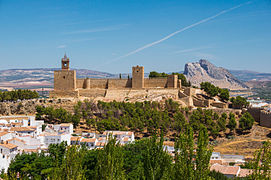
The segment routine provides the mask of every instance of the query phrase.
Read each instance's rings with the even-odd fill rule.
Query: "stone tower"
[[[70,70],[69,67],[69,58],[67,58],[66,54],[65,54],[61,61],[62,65],[62,69],[54,72],[54,90],[57,91],[61,91],[65,92],[66,91],[74,91],[76,88],[76,74],[75,70]]]
[[[132,88],[136,89],[140,89],[144,88],[144,67],[142,66],[138,66],[137,64],[137,66],[132,68]]]
[[[69,57],[68,59],[65,52],[63,59],[62,57],[62,70],[69,70]]]

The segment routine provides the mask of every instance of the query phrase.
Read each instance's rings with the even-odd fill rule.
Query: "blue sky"
[[[154,70],[164,72],[180,71],[184,69],[185,63],[198,61],[200,59],[207,59],[216,65],[231,69],[243,69],[264,72],[271,72],[271,0],[248,1],[240,0],[141,0],[76,0],[0,0],[0,69],[21,68],[60,67],[60,61],[66,51],[71,61],[71,67],[76,68],[83,68],[113,73],[124,72],[130,72],[133,65],[144,65],[146,72]],[[168,39],[161,40],[170,34],[212,16],[214,17],[174,35]],[[218,14],[225,10],[225,14]],[[143,47],[150,44],[147,48]]]

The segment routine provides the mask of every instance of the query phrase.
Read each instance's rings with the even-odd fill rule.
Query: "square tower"
[[[62,70],[69,70],[69,58],[67,58],[66,53],[62,59]]]
[[[74,70],[70,70],[69,67],[69,57],[68,59],[65,53],[64,57],[61,62],[62,62],[62,69],[60,70],[54,71],[54,90],[57,91],[64,91],[62,92],[68,91],[72,91],[76,90],[76,71]]]
[[[169,75],[167,79],[167,88],[177,88],[178,84],[178,75]]]
[[[132,88],[136,89],[140,89],[144,88],[144,68],[143,66],[139,66],[137,65],[136,67],[132,67]]]

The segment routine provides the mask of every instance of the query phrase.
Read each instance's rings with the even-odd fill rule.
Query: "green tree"
[[[254,159],[250,162],[250,167],[252,167],[253,171],[252,175],[249,176],[248,179],[255,180],[267,180],[271,179],[271,143],[268,141],[263,143],[263,147],[255,153]]]
[[[164,73],[159,73],[155,71],[153,71],[149,73],[149,78],[153,78],[162,77],[166,77],[169,75],[167,74],[163,72]]]
[[[65,150],[65,155],[63,159],[63,162],[58,166],[52,169],[52,170],[49,176],[47,177],[50,179],[55,179],[64,180],[68,179],[77,180],[82,180],[86,179],[85,174],[85,170],[84,161],[86,153],[86,149],[83,145],[83,147],[76,146],[74,145],[72,146],[68,146],[66,152]]]
[[[201,89],[205,91],[210,97],[214,97],[218,95],[220,90],[219,88],[208,82],[202,82],[200,85]]]
[[[168,153],[164,151],[163,144],[163,140],[164,142],[163,136],[160,137],[160,141],[155,135],[146,141],[147,145],[143,155],[144,163],[143,161],[144,173],[144,177],[147,179],[152,180],[169,179],[169,178],[171,174],[171,166],[172,160],[169,154],[166,154]]]
[[[247,102],[247,101],[244,97],[238,96],[236,98],[232,97],[230,100],[232,103],[233,107],[241,109],[241,108],[245,108],[245,107],[249,106],[249,102]]]
[[[220,118],[219,118],[217,123],[221,132],[222,130],[223,132],[226,131],[226,126],[227,118],[227,114],[225,113],[223,113]]]
[[[176,142],[175,147],[175,156],[174,172],[173,179],[192,179],[190,180],[199,179],[209,179],[209,163],[212,151],[212,150],[208,145],[209,140],[208,135],[207,129],[203,128],[200,130],[197,142],[195,144],[193,132],[191,127],[187,126],[184,132],[180,134],[180,135]],[[194,145],[197,144],[197,146]]]
[[[174,121],[174,129],[180,132],[183,128],[186,123],[187,123],[185,118],[183,114],[184,113],[182,113],[179,111],[177,111],[174,115],[173,117]]]
[[[117,143],[115,138],[109,138],[109,142],[105,145],[104,149],[100,150],[98,154],[98,159],[96,169],[96,179],[109,180],[120,180],[125,179],[125,172],[123,166],[123,152],[119,144],[120,143]]]
[[[251,129],[254,123],[254,119],[251,115],[251,114],[247,112],[243,114],[239,121],[239,129],[242,131],[246,131]]]
[[[219,96],[220,97],[222,101],[228,101],[230,96],[229,91],[228,89],[220,89]]]
[[[230,130],[232,132],[236,129],[237,123],[235,117],[236,116],[232,113],[230,113],[229,116],[229,121],[227,126]]]

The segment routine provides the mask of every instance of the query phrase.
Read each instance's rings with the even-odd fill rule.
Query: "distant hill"
[[[271,73],[261,73],[252,71],[240,70],[227,70],[223,68],[217,67],[206,60],[200,60],[202,61],[191,63],[187,63],[185,67],[185,71],[183,72],[191,82],[198,86],[200,82],[205,81],[209,81],[213,83],[222,87],[240,88],[246,88],[246,85],[241,81],[250,81],[254,80],[259,81],[271,81]],[[36,68],[32,69],[16,69],[0,70],[0,89],[21,88],[53,88],[53,77],[54,71],[59,69],[53,68]],[[78,78],[118,78],[120,74],[114,74],[84,69],[75,69]],[[127,78],[128,74],[126,73],[122,73],[122,78]],[[144,77],[148,77],[148,73],[146,72]],[[131,74],[128,75],[131,77]]]
[[[53,86],[53,75],[55,70],[58,70],[55,68],[37,68],[35,69],[18,69],[0,70],[0,89],[9,88],[38,88],[43,87],[52,88]],[[76,69],[76,73],[78,78],[87,78],[85,77],[94,78],[111,78],[116,77],[116,75],[108,73],[90,70],[84,69]]]
[[[230,70],[230,74],[231,73],[237,78],[240,80],[245,81],[250,81],[254,80],[259,81],[271,81],[271,73],[261,73],[253,71],[243,70]]]
[[[226,88],[234,90],[235,89],[244,89],[248,88],[243,82],[238,79],[227,70],[221,67],[217,67],[208,61],[206,60],[200,60],[199,62],[187,63],[185,66],[184,74],[187,78],[192,84],[199,87],[201,82],[205,82],[206,81],[210,82],[215,85],[220,87],[221,88]]]

